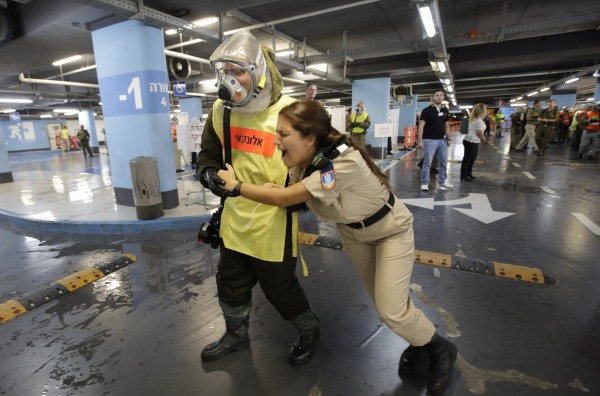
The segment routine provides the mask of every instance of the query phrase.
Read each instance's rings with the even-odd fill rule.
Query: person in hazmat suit
[[[240,179],[256,184],[272,183],[285,186],[287,178],[287,169],[282,160],[282,154],[274,145],[279,110],[297,100],[282,94],[283,78],[274,63],[275,55],[271,49],[262,46],[249,31],[239,31],[218,47],[210,57],[211,66],[217,75],[219,99],[215,101],[202,133],[202,146],[197,163],[196,173],[202,185],[221,197],[222,211],[218,230],[220,255],[216,278],[219,304],[225,320],[225,333],[219,340],[204,347],[201,356],[204,362],[219,360],[232,352],[248,348],[250,343],[248,334],[252,300],[252,288],[259,283],[267,299],[284,319],[290,322],[297,331],[298,336],[289,353],[288,362],[293,365],[302,365],[310,360],[320,333],[317,315],[312,311],[304,291],[295,273],[297,261],[297,213],[283,208],[260,204],[223,189],[224,182],[217,174],[218,170],[225,169],[226,160],[234,165]]]

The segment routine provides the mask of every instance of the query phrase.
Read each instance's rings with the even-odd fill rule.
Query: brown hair
[[[376,166],[366,151],[357,145],[346,135],[341,133],[331,126],[329,115],[317,102],[308,100],[302,100],[291,104],[283,108],[279,114],[289,120],[293,128],[299,132],[302,136],[307,137],[313,134],[316,138],[315,145],[318,153],[337,143],[343,143],[353,148],[359,152],[369,168],[381,182],[385,186],[391,191],[391,187],[387,178],[383,172]]]

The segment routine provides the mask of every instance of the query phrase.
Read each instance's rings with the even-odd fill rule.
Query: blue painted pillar
[[[3,134],[0,127],[0,183],[4,183],[13,182],[13,177],[8,157],[8,154]]]
[[[352,84],[352,103],[353,113],[357,103],[361,101],[365,103],[365,108],[370,117],[371,125],[367,131],[366,145],[371,147],[370,154],[374,156],[381,156],[382,146],[384,151],[387,149],[387,138],[374,138],[375,124],[387,123],[389,118],[389,108],[390,98],[391,78],[385,77],[379,78],[359,80],[354,80]]]
[[[95,123],[95,119],[92,111],[84,110],[86,111],[79,111],[78,116],[79,124],[84,126],[88,131],[90,135],[90,139],[89,143],[91,151],[95,154],[99,153],[98,141],[96,127]]]
[[[561,108],[565,106],[569,108],[573,107],[574,104],[576,100],[576,94],[577,93],[574,92],[570,93],[559,93],[561,94],[554,93],[551,95],[551,99],[554,99],[558,108]]]
[[[153,156],[157,161],[163,208],[170,209],[179,205],[174,154],[170,126],[170,112],[169,87],[164,50],[163,32],[159,29],[135,20],[129,20],[108,26],[93,27],[92,36],[105,123],[106,137],[110,145],[110,167],[117,205],[134,206],[133,191],[129,165],[129,161],[138,156]]]
[[[600,79],[597,79],[597,81],[595,89],[594,99],[594,103],[600,102]]]

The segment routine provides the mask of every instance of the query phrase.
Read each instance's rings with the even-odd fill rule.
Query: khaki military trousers
[[[396,199],[396,204],[391,212],[378,222],[366,228],[360,229],[354,229],[342,224],[338,224],[338,228],[343,238],[345,250],[352,260],[365,287],[375,306],[381,320],[394,332],[402,337],[414,346],[421,346],[429,342],[435,333],[435,329],[431,321],[413,303],[409,295],[410,280],[414,262],[414,239],[412,223],[406,224],[405,217],[400,216],[401,210],[407,210],[403,205],[399,206]]]
[[[525,129],[525,133],[523,137],[517,146],[518,151],[519,150],[529,144],[529,145],[533,147],[533,150],[537,152],[539,149],[536,143],[536,138],[535,140],[536,135],[535,130],[536,132],[536,125],[526,124]]]

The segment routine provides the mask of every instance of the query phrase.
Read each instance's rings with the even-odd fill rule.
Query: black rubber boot
[[[295,343],[293,344],[289,354],[289,363],[294,366],[304,365],[310,361],[314,353],[314,349],[317,341],[320,337],[320,330],[318,326],[318,317],[309,309],[302,314],[291,320],[290,321],[299,334]]]
[[[398,371],[399,376],[407,375],[411,374],[418,360],[426,354],[426,350],[424,346],[417,347],[409,345],[403,352],[400,358],[399,364]]]
[[[251,304],[244,305],[239,307],[233,307],[219,300],[219,305],[223,311],[223,315],[225,320],[226,328],[225,334],[221,337],[219,341],[214,342],[206,346],[201,353],[201,357],[204,362],[210,362],[218,360],[230,353],[248,348],[250,342],[248,334],[249,324],[249,317],[251,310]]]
[[[441,337],[436,333],[428,344],[425,345],[430,360],[427,378],[427,390],[433,394],[440,394],[449,387],[453,379],[453,366],[456,360],[457,354],[457,349],[454,344]]]

